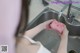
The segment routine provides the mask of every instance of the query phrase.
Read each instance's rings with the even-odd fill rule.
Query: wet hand
[[[64,38],[68,38],[68,34],[69,32],[66,26],[64,26],[64,28],[63,32],[61,36],[62,40]]]
[[[47,29],[47,26],[54,20],[52,19],[47,21],[46,21],[38,25],[39,28],[40,26],[40,29]]]

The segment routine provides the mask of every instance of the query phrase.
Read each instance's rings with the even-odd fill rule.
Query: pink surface
[[[48,26],[48,29],[52,29],[57,31],[62,34],[62,33],[64,29],[64,24],[60,22],[58,22],[58,21],[54,19]]]

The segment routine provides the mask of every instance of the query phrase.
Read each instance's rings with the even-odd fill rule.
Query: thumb
[[[52,19],[47,21],[46,20],[46,24],[51,24],[49,23],[53,22],[54,19]]]

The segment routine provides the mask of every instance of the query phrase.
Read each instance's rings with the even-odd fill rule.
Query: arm
[[[14,37],[16,30],[17,27],[19,22],[20,16],[21,2],[21,0],[0,0],[0,45],[8,45],[8,51],[9,49],[8,53],[15,53],[15,38]]]
[[[35,37],[36,35],[44,29],[46,29],[47,25],[48,25],[54,20],[50,20],[46,21],[33,28],[27,31],[26,31],[24,35],[26,35],[30,37],[31,38]]]
[[[25,52],[30,53],[36,53],[39,49],[40,45],[32,45],[30,41],[24,38],[24,40],[22,37],[17,45],[17,50],[16,48],[17,52],[18,53],[24,53],[22,52],[27,53]],[[47,25],[53,21],[54,20],[49,20],[47,21],[46,21],[31,29],[25,32],[24,36],[27,36],[31,38],[35,37],[36,35],[37,34],[41,31],[46,28]]]
[[[66,28],[65,26],[65,28],[62,35],[61,36],[61,40],[59,48],[58,47],[58,52],[56,53],[67,53],[67,49],[68,41],[68,30]]]
[[[25,34],[31,38],[35,37],[38,33],[42,31],[44,28],[39,27],[41,26],[37,26],[27,31],[26,32]]]

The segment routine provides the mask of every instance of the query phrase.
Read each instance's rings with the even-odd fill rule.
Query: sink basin
[[[38,33],[36,37],[34,37],[34,40],[39,41],[48,49],[51,50],[52,52],[56,52],[59,46],[59,43],[60,43],[60,37],[59,37],[59,33],[53,30],[48,30],[46,29],[40,32],[39,34]],[[69,33],[68,51],[70,51],[70,50],[75,50],[75,51],[80,52],[80,38],[79,38],[80,36],[79,35],[80,35],[80,33],[79,33],[79,28],[80,28],[80,26],[78,26],[76,27],[75,25],[71,25],[70,23],[68,23],[67,19],[65,18],[66,16],[64,15],[62,15],[60,21],[66,25],[70,33]],[[54,19],[58,20],[58,12],[52,9],[49,8],[47,8],[38,15],[32,22],[28,24],[28,27],[27,30],[31,29],[32,28],[38,25],[39,24],[47,20]],[[78,31],[77,30],[74,30],[74,28],[76,29],[77,28],[78,29]],[[75,38],[75,37],[78,37],[78,38]],[[77,27],[78,27],[78,28]],[[72,29],[73,28],[73,29]],[[75,37],[74,37],[75,36]],[[73,38],[74,37],[74,38]]]

